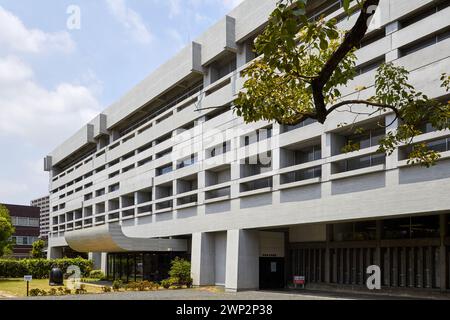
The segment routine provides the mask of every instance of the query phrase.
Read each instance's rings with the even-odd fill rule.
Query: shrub
[[[142,282],[142,286],[146,289],[153,290],[157,290],[159,287],[160,286],[156,283],[145,280],[145,281]]]
[[[102,280],[105,279],[105,274],[100,270],[92,270],[89,274],[89,278],[94,279]]]
[[[58,293],[57,289],[53,288],[52,288],[48,291],[48,295],[52,296],[56,296]]]
[[[40,289],[31,289],[29,292],[29,296],[35,296],[33,297],[38,296],[39,296],[41,291]]]
[[[37,289],[32,289],[29,291],[29,295],[32,296],[47,296],[47,292],[44,290],[43,290],[36,288]]]
[[[44,248],[45,250],[45,243],[42,239],[35,241],[32,245],[32,249],[30,253],[32,258],[37,259],[44,259],[45,257]]]
[[[176,257],[171,263],[171,268],[169,272],[170,278],[174,280],[171,281],[177,280],[176,284],[178,287],[187,286],[189,287],[192,286],[191,269],[191,264],[189,261]]]
[[[83,294],[87,294],[86,286],[85,285],[81,285],[80,288],[79,288],[75,290],[75,294],[79,295]]]
[[[72,293],[71,289],[67,288],[64,289],[64,294],[67,295],[71,295]]]
[[[92,261],[80,258],[71,259],[65,258],[63,259],[48,260],[44,259],[28,259],[22,260],[4,259],[0,259],[0,276],[6,278],[21,278],[25,275],[32,275],[34,279],[47,279],[51,270],[54,267],[60,268],[63,272],[71,265],[77,265],[80,269],[83,276],[88,276],[93,269],[93,265]]]
[[[112,285],[113,290],[115,291],[119,291],[123,286],[123,282],[120,280],[115,280]]]
[[[171,278],[173,277],[166,279],[161,281],[161,286],[166,289],[168,289],[172,287],[180,288],[181,287],[180,282],[181,281],[177,278]]]
[[[127,290],[133,291],[138,289],[139,284],[135,282],[131,282],[127,283],[124,287],[126,291]],[[114,287],[114,284],[113,285]]]
[[[107,286],[103,286],[102,289],[103,292],[106,293],[110,293],[112,290],[112,288]]]

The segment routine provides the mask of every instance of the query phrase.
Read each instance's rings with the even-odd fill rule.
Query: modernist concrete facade
[[[276,0],[246,0],[202,35],[46,157],[44,166],[50,173],[50,222],[49,257],[57,257],[65,246],[91,254],[99,266],[114,276],[123,277],[122,269],[131,259],[138,265],[155,255],[170,252],[184,254],[192,260],[192,274],[196,285],[224,285],[229,291],[291,285],[293,275],[305,275],[310,285],[363,286],[366,265],[377,264],[383,266],[383,285],[388,288],[423,288],[440,291],[448,290],[450,184],[450,132],[435,132],[430,128],[414,142],[429,141],[443,153],[438,165],[430,169],[409,165],[405,159],[407,148],[401,148],[389,156],[377,154],[377,139],[386,132],[380,132],[377,122],[391,123],[395,118],[389,113],[356,119],[371,133],[363,137],[349,136],[348,128],[338,128],[338,124],[353,121],[354,115],[338,112],[323,125],[309,121],[294,127],[265,122],[246,124],[229,109],[214,107],[230,105],[244,81],[239,72],[255,57],[252,50],[253,40],[262,29],[275,6]],[[412,83],[431,97],[448,98],[439,83],[440,74],[450,69],[449,3],[424,0],[382,0],[369,32],[357,53],[359,76],[343,90],[345,97],[368,96],[373,93],[375,68],[385,60],[410,69]],[[314,1],[311,14],[338,18],[341,28],[352,27],[357,15],[346,19],[340,1]],[[347,154],[340,152],[347,139],[360,141],[362,150]],[[146,272],[134,266],[134,277],[139,278]],[[363,92],[354,92],[355,86],[367,86]],[[395,130],[395,121],[387,130]]]
[[[30,205],[33,207],[38,207],[40,210],[40,238],[44,240],[47,240],[50,229],[50,198],[49,196],[45,196],[31,201]]]

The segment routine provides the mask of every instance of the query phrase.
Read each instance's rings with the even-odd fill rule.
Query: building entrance
[[[260,281],[260,290],[275,289],[281,289],[285,287],[284,281],[285,275],[285,263],[284,258],[261,258],[259,263],[260,267],[259,273],[260,277],[259,283]]]

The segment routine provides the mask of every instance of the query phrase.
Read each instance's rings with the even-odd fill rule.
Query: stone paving
[[[217,290],[199,289],[189,289],[187,290],[168,290],[141,292],[125,292],[94,295],[63,296],[57,297],[35,297],[27,299],[40,300],[201,300],[285,300],[350,300],[399,299],[403,298],[384,296],[373,296],[338,293],[328,293],[313,291],[292,292],[292,291],[273,292],[269,291],[249,291],[234,293],[230,293]]]

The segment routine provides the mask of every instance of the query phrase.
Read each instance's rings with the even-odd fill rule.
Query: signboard
[[[25,275],[24,277],[24,281],[28,282],[32,281],[32,275]]]
[[[294,276],[294,277],[293,281],[295,285],[305,285],[305,277],[303,276]]]

